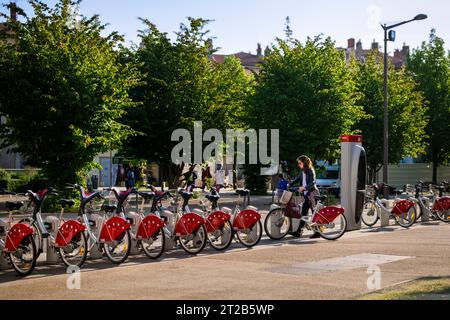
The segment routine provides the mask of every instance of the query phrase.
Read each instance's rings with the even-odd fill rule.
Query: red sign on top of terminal
[[[358,142],[362,143],[362,135],[341,135],[341,142]]]

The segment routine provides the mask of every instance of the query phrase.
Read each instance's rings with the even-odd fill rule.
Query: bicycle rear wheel
[[[245,229],[240,229],[236,230],[236,234],[238,239],[240,243],[246,247],[252,247],[259,243],[261,239],[262,235],[262,224],[260,220],[258,220],[251,228]]]
[[[289,233],[291,226],[291,218],[286,216],[285,215],[286,210],[281,208],[275,208],[268,213],[265,219],[264,224],[264,228],[266,235],[270,238],[274,240],[278,240],[282,239]]]
[[[201,225],[199,229],[195,232],[191,234],[184,236],[180,236],[179,239],[180,244],[185,251],[190,254],[194,254],[194,255],[199,253],[203,250],[206,245],[207,239],[207,234],[206,229],[204,225]]]
[[[317,233],[323,238],[327,240],[336,240],[343,236],[346,230],[347,226],[347,221],[344,214],[339,214],[334,220],[329,223],[325,225],[321,225],[317,226],[314,228]]]
[[[231,245],[233,238],[233,229],[230,221],[226,221],[223,227],[220,229],[207,234],[208,240],[211,246],[212,247],[216,250],[221,251],[226,249]]]
[[[394,215],[394,216],[396,223],[405,228],[409,228],[410,227],[415,223],[416,219],[416,210],[415,206],[412,206],[408,211],[399,215]]]
[[[36,265],[37,257],[37,250],[36,246],[35,241],[32,235],[28,235],[23,239],[15,252],[9,252],[9,259],[13,267],[17,273],[21,276],[26,276],[30,274],[34,269]]]

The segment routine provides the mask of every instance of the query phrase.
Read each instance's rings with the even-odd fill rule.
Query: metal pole
[[[110,171],[109,169],[110,173],[109,171],[110,175],[110,188],[112,188],[113,187],[112,182],[112,168],[113,164],[112,163],[112,152],[110,149],[110,160],[109,158],[110,164],[110,169],[109,167]]]
[[[387,34],[387,29],[385,24],[383,28],[384,30],[384,131],[383,129],[384,137],[384,152],[383,175],[383,181],[385,185],[384,192],[384,197],[387,199],[389,195],[389,189],[387,185],[388,181],[388,175],[387,171],[388,167],[388,64],[387,41],[388,43]]]

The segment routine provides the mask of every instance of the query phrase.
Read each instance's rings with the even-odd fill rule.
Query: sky
[[[214,39],[214,46],[219,48],[218,53],[229,54],[241,51],[255,53],[258,42],[264,47],[273,43],[276,37],[284,37],[285,19],[289,15],[294,37],[303,41],[307,38],[322,34],[336,40],[336,47],[346,47],[348,38],[362,39],[363,48],[368,49],[374,40],[381,45],[383,41],[383,32],[379,24],[380,22],[390,24],[410,19],[421,12],[428,15],[427,20],[413,22],[396,28],[397,38],[395,43],[389,43],[389,52],[402,47],[404,42],[412,48],[420,47],[422,41],[427,40],[431,29],[435,27],[438,36],[444,39],[446,48],[450,51],[450,0],[343,0],[339,1],[325,0],[128,0],[84,0],[80,6],[80,13],[86,16],[99,14],[103,23],[109,23],[108,31],[117,31],[125,36],[127,44],[139,42],[137,30],[144,29],[143,23],[138,20],[139,17],[149,19],[161,30],[172,36],[182,22],[189,16],[213,20],[208,27]],[[30,13],[26,0],[16,0],[17,4]],[[49,4],[54,4],[56,0],[41,0]],[[10,0],[0,0],[4,4]]]

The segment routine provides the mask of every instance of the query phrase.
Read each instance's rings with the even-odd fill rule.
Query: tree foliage
[[[280,159],[292,161],[301,154],[306,154],[317,160],[337,158],[339,150],[339,138],[341,134],[352,132],[355,124],[363,115],[362,109],[356,105],[357,96],[356,87],[351,70],[347,66],[342,52],[335,48],[334,43],[330,38],[324,39],[320,36],[308,39],[304,44],[290,37],[286,40],[278,39],[276,44],[272,46],[271,53],[264,61],[249,113],[250,126],[259,128],[280,129]]]
[[[425,101],[422,94],[417,89],[417,85],[413,78],[402,69],[396,70],[391,63],[388,69],[388,88],[389,96],[388,105],[389,125],[388,129],[389,135],[388,151],[389,163],[397,163],[405,156],[416,156],[423,152],[425,147],[425,127],[427,122]],[[375,173],[381,169],[384,157],[383,145],[384,115],[384,68],[380,55],[375,52],[367,56],[364,63],[357,62],[356,78],[357,88],[361,94],[358,104],[364,107],[364,110],[369,117],[361,120],[358,126],[362,133],[364,141],[363,143],[366,150],[369,170],[369,179],[373,180]]]
[[[444,46],[444,41],[436,35],[436,31],[432,29],[428,42],[423,42],[421,47],[413,51],[408,61],[407,68],[413,75],[418,84],[419,89],[423,92],[426,99],[429,103],[429,107],[427,114],[429,122],[426,128],[427,140],[429,145],[425,159],[433,163],[433,181],[437,183],[437,167],[448,162],[450,158],[450,86],[450,52],[446,52]]]
[[[211,128],[225,129],[239,125],[246,97],[252,92],[252,78],[247,75],[237,59],[228,57],[223,64],[218,64],[211,59],[211,55],[214,51],[211,40],[207,36],[210,31],[204,30],[209,20],[188,18],[189,24],[181,24],[175,41],[171,41],[166,33],[160,32],[154,24],[147,20],[142,19],[147,29],[140,32],[141,44],[135,51],[130,53],[144,77],[145,83],[132,93],[134,98],[143,104],[130,113],[128,124],[141,134],[129,139],[123,149],[126,154],[158,163],[162,169],[163,179],[173,186],[177,185],[183,166],[171,164],[171,151],[176,142],[171,141],[172,132],[181,127],[192,131],[194,121],[203,121],[203,130]]]
[[[131,64],[122,62],[119,48],[123,38],[116,33],[112,33],[106,36],[101,35],[105,28],[101,23],[98,16],[82,17],[78,22],[74,20],[71,9],[80,1],[60,0],[54,7],[50,7],[39,1],[29,0],[35,15],[31,18],[25,17],[26,23],[8,21],[8,26],[12,31],[13,45],[2,44],[0,58],[0,107],[1,114],[7,119],[1,127],[1,136],[5,145],[12,146],[14,151],[21,153],[28,165],[41,168],[50,181],[58,184],[79,179],[80,172],[93,165],[93,159],[98,153],[117,148],[124,139],[133,132],[131,128],[123,124],[122,120],[128,110],[136,104],[129,98],[129,90],[139,82],[139,74]]]

